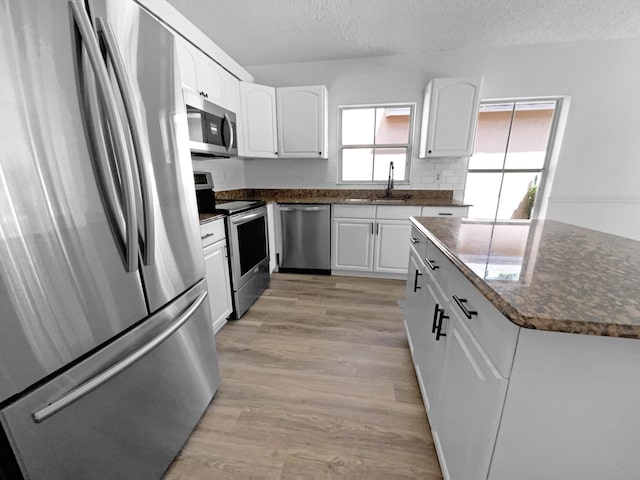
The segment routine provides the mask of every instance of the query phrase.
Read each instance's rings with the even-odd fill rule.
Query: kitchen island
[[[640,356],[640,287],[640,244],[635,241],[552,221],[481,223],[465,219],[412,218],[411,253],[405,319],[412,356],[445,478],[532,479],[565,479],[636,478],[640,471],[637,446],[640,441],[640,384],[636,380]]]

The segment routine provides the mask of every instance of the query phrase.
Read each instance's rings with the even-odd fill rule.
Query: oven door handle
[[[258,212],[256,213],[255,213],[235,218],[231,218],[231,223],[236,224],[245,223],[245,222],[261,216],[265,216],[265,212]]]

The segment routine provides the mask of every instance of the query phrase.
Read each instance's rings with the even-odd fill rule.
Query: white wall
[[[242,189],[247,187],[244,170],[244,161],[237,158],[220,158],[192,157],[192,165],[194,171],[206,171],[211,172],[215,191],[221,191]]]
[[[243,164],[247,187],[303,187],[336,188],[336,130],[338,105],[383,102],[417,102],[418,132],[424,86],[433,77],[484,75],[482,98],[571,96],[571,105],[553,184],[547,193],[549,197],[547,217],[640,240],[640,198],[638,185],[640,175],[640,39],[616,41],[588,42],[487,49],[446,53],[417,54],[347,60],[247,67],[258,82],[274,86],[326,84],[329,92],[329,160],[294,160],[290,159],[246,160]],[[410,189],[455,189],[459,198],[464,184],[465,159],[441,162],[414,159]],[[435,181],[435,172],[453,174],[448,183]]]

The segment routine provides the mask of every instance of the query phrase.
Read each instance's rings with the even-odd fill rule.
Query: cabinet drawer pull
[[[442,333],[442,329],[443,319],[449,319],[449,316],[444,315],[444,309],[440,309],[439,321],[438,322],[436,329],[436,341],[439,341],[441,337],[445,337],[447,335],[444,333]]]
[[[465,303],[467,303],[467,299],[460,298],[453,294],[453,298],[456,303],[463,312],[468,319],[471,319],[473,315],[478,315],[478,312],[474,310],[470,310],[466,308]]]
[[[414,237],[410,236],[410,240],[411,244],[415,244],[420,243],[419,239],[418,239]]]
[[[417,285],[418,281],[418,277],[422,275],[422,273],[418,272],[420,271],[416,269],[415,273],[414,286],[414,290],[412,291],[416,292],[419,289],[421,289],[421,287]]]
[[[431,269],[431,270],[435,270],[441,267],[438,267],[440,266],[434,264],[435,260],[434,262],[426,257],[424,259],[427,264]]]
[[[454,213],[446,212],[439,212],[438,215],[441,216],[452,216],[453,214]]]
[[[435,306],[433,318],[432,327],[432,333],[435,334],[436,332],[438,317],[438,315],[440,311],[439,304],[437,303],[436,302]]]
[[[209,233],[202,236],[201,235],[201,240],[203,240],[212,236],[214,236],[214,234],[213,233]]]

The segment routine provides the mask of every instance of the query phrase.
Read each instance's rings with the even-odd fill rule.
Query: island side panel
[[[572,479],[589,480],[638,478],[640,474],[640,344],[639,340],[521,329],[496,445],[488,479],[493,480],[561,480]]]

